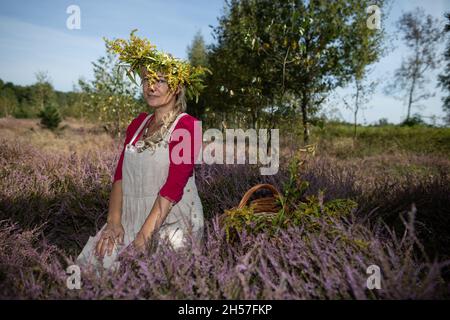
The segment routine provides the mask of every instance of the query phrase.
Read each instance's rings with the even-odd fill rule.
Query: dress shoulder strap
[[[149,114],[141,123],[139,127],[136,131],[133,137],[130,141],[129,144],[132,145],[134,141],[137,137],[141,131],[147,123],[149,119],[153,116],[153,114]]]
[[[170,136],[172,133],[178,122],[183,116],[187,115],[187,113],[182,112],[184,113],[179,114],[172,124],[170,128],[167,133],[167,136],[171,137]]]

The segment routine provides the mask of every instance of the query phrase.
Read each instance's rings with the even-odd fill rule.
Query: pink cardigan
[[[169,141],[169,154],[170,161],[168,177],[165,183],[160,190],[158,194],[175,204],[181,200],[184,188],[188,181],[189,177],[193,175],[194,165],[194,159],[196,159],[200,150],[201,141],[195,145],[194,140],[194,122],[199,120],[188,114],[181,117],[175,127],[174,130],[181,128],[188,130],[191,135],[191,150],[195,150],[191,154],[191,160],[189,164],[182,163],[180,164],[174,164],[171,157],[173,148],[182,141],[182,137],[179,141]],[[114,175],[114,182],[122,179],[122,169],[125,147],[130,141],[133,136],[140,125],[149,114],[145,112],[141,112],[135,119],[134,118],[127,128],[125,141]],[[133,145],[138,141],[144,130],[142,130],[133,143]],[[201,139],[202,133],[198,131],[197,136]],[[197,128],[201,128],[198,125]],[[180,154],[182,156],[182,150]]]

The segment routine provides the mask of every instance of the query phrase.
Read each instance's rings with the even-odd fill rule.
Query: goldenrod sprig
[[[141,71],[144,67],[147,71],[147,75],[148,85],[154,85],[158,79],[158,72],[163,73],[167,79],[169,88],[174,91],[179,86],[185,86],[187,98],[191,99],[195,98],[198,102],[199,93],[204,89],[203,78],[206,73],[212,74],[210,70],[202,66],[194,67],[188,62],[175,58],[171,55],[157,50],[155,46],[147,39],[140,38],[135,35],[136,29],[131,31],[129,40],[120,39],[110,40],[103,38],[106,44],[107,50],[117,54],[119,59],[123,63],[118,66],[126,67],[126,72],[131,81],[138,85],[136,78],[137,75],[141,76]]]

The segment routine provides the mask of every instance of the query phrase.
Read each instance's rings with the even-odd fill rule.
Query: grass
[[[348,157],[350,158],[402,152],[426,155],[434,154],[443,157],[450,158],[450,128],[440,128],[423,126],[405,127],[401,127],[392,125],[378,126],[357,126],[357,139],[353,143],[353,127],[350,125],[331,123],[325,125],[323,129],[316,127],[312,129],[312,142],[319,143],[323,149],[333,155],[343,158]]]

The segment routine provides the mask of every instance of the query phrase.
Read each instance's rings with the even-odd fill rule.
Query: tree
[[[40,111],[38,115],[41,119],[41,124],[45,127],[51,130],[53,130],[57,128],[62,119],[57,107],[52,103],[49,103]]]
[[[15,85],[11,82],[5,82],[0,79],[0,115],[5,116],[13,116],[17,118],[32,118],[38,116],[45,106],[52,105],[57,108],[62,118],[66,116],[80,117],[80,110],[78,107],[82,98],[81,93],[77,92],[62,92],[54,90],[51,84],[47,73],[41,71],[36,74],[37,81],[34,84],[26,86]]]
[[[425,15],[424,10],[417,7],[415,11],[404,13],[397,22],[398,29],[406,46],[410,49],[411,55],[402,61],[400,68],[395,71],[393,84],[387,87],[387,93],[392,93],[398,90],[405,93],[403,98],[406,102],[407,106],[407,115],[405,121],[407,124],[410,118],[412,106],[435,95],[425,90],[424,86],[428,81],[426,74],[430,71],[438,67],[439,61],[437,51],[437,47],[442,37],[439,25],[439,20],[434,18],[430,15]]]
[[[233,88],[236,97],[257,114],[268,114],[269,125],[273,127],[276,114],[286,114],[282,109],[286,107],[301,111],[304,143],[309,143],[309,131],[310,117],[318,111],[329,93],[334,89],[347,83],[355,72],[356,61],[362,66],[371,64],[378,59],[384,31],[366,27],[368,16],[366,9],[373,4],[383,7],[384,1],[361,1],[351,0],[329,1],[321,0],[307,1],[231,0],[215,31],[218,43],[212,54],[221,58],[219,71],[213,68],[214,75],[220,74],[226,89]],[[362,62],[357,59],[364,55]],[[362,42],[364,46],[354,46]]]
[[[353,140],[355,143],[357,132],[358,114],[360,110],[365,108],[366,104],[370,101],[373,94],[378,83],[378,81],[369,81],[367,78],[370,72],[369,69],[370,64],[378,60],[382,55],[386,54],[387,50],[382,37],[375,37],[370,40],[370,28],[362,28],[357,32],[363,35],[362,37],[354,39],[350,39],[351,46],[355,49],[353,53],[352,69],[351,76],[352,84],[354,84],[354,93],[350,96],[354,103],[349,103],[344,99],[343,99],[345,106],[353,112],[353,125],[354,127]],[[359,10],[357,14],[362,15],[363,11]],[[364,19],[364,15],[359,17],[359,19]],[[377,48],[376,52],[372,51]],[[381,18],[380,25],[383,20]],[[386,19],[387,15],[383,18]]]
[[[39,71],[35,73],[36,82],[31,88],[31,94],[32,106],[30,111],[33,116],[38,116],[41,110],[42,110],[48,105],[56,103],[56,97],[55,92],[51,83],[50,77],[47,71]]]
[[[351,96],[352,102],[348,102],[346,98],[342,99],[346,107],[353,112],[353,127],[354,125],[353,141],[355,141],[357,133],[358,114],[360,110],[364,109],[366,105],[371,99],[376,87],[377,83],[376,81],[368,81],[364,79],[356,79],[354,84],[355,86],[355,91]]]
[[[131,82],[126,75],[125,70],[118,68],[118,62],[113,53],[107,51],[107,55],[99,58],[97,61],[92,63],[94,68],[94,80],[88,82],[80,78],[78,82],[82,92],[87,99],[83,100],[86,112],[95,119],[103,122],[105,128],[110,134],[120,136],[122,131],[135,116],[138,111],[143,109],[143,106],[137,101],[138,87]]]
[[[187,47],[188,59],[190,63],[194,66],[199,66],[208,67],[208,58],[207,51],[204,39],[200,31],[198,31],[195,35],[191,44]]]
[[[191,44],[187,48],[187,53],[189,61],[194,67],[198,66],[209,67],[208,55],[204,39],[200,31],[198,31],[195,35]],[[191,101],[188,103],[188,107],[192,115],[198,118],[203,118],[205,112],[206,106],[206,101],[201,95],[198,101],[199,102]]]
[[[7,117],[13,114],[14,112],[18,106],[18,101],[14,91],[14,87],[12,83],[9,82],[5,84],[0,78],[0,115]]]
[[[212,113],[216,124],[220,124],[224,127],[228,126],[229,121],[234,122],[240,126],[244,124],[257,128],[263,120],[264,109],[268,107],[270,101],[266,98],[270,97],[269,86],[266,85],[269,79],[268,77],[262,77],[264,67],[263,63],[247,43],[242,43],[243,39],[248,41],[247,28],[256,25],[254,17],[248,11],[244,4],[254,5],[247,1],[243,3],[240,9],[236,1],[226,4],[224,16],[219,19],[219,26],[214,29],[214,36],[218,43],[211,46],[209,58],[210,67],[213,72],[213,76],[209,77],[205,95],[208,106],[213,107]]]
[[[374,125],[378,126],[385,126],[389,125],[389,122],[387,118],[383,117],[384,118],[381,118],[377,121],[379,122]]]
[[[408,126],[410,127],[420,125],[424,125],[426,124],[421,115],[416,113],[409,118],[404,120],[400,125],[401,126]]]
[[[443,109],[447,114],[446,118],[446,122],[450,125],[450,38],[447,43],[447,46],[445,51],[444,58],[447,62],[445,69],[443,73],[439,75],[439,84],[443,90],[447,91],[447,97],[443,97]],[[444,32],[449,33],[450,31],[450,12],[446,13],[447,22],[444,29]]]

